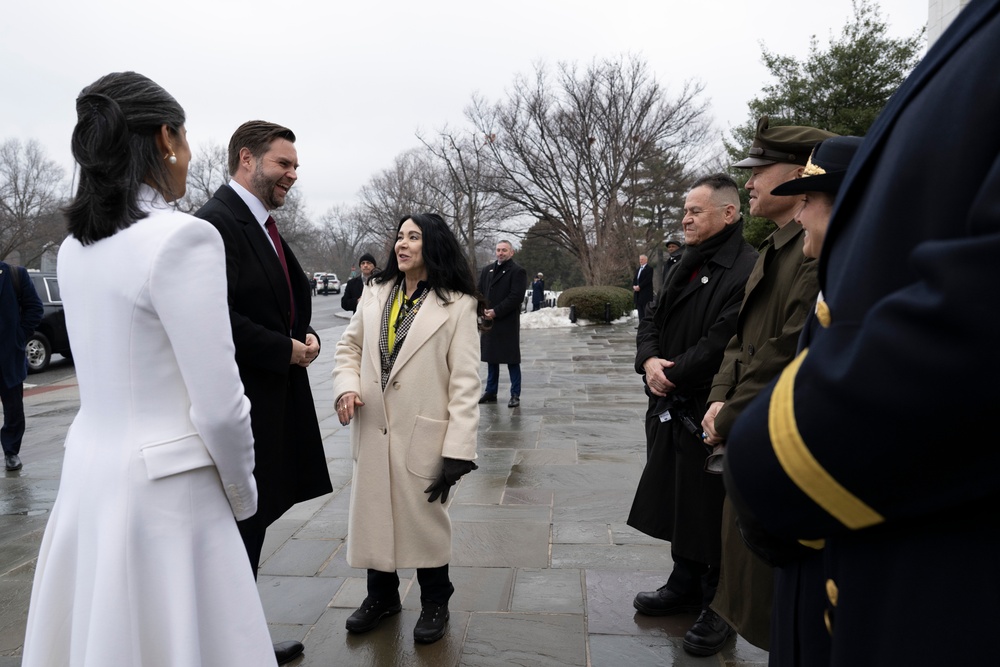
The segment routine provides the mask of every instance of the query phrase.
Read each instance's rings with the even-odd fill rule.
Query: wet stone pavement
[[[633,368],[634,324],[617,325],[522,331],[523,385],[520,408],[505,407],[509,385],[502,368],[499,403],[481,406],[478,469],[460,481],[451,509],[454,536],[451,572],[456,591],[450,603],[451,618],[445,638],[432,645],[415,645],[411,631],[419,615],[419,592],[414,570],[400,571],[403,612],[363,636],[347,634],[344,621],[365,597],[365,572],[348,567],[345,559],[351,468],[348,430],[337,422],[331,391],[332,353],[322,354],[310,371],[334,492],[293,508],[269,529],[257,584],[274,640],[296,639],[305,642],[306,654],[290,664],[297,667],[342,665],[593,666],[764,666],[768,655],[739,638],[728,642],[721,654],[703,659],[685,654],[681,639],[697,615],[651,618],[637,614],[631,604],[636,592],[662,586],[671,568],[668,544],[648,537],[624,525],[645,458],[642,418],[646,401]],[[26,469],[0,478],[0,667],[19,666],[31,581],[41,533],[58,486],[64,434],[75,412],[78,393],[70,383],[26,398],[29,431],[22,454]],[[319,332],[326,341],[335,340],[341,328]]]

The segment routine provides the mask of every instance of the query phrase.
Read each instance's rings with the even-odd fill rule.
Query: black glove
[[[429,493],[428,502],[434,502],[440,496],[442,505],[446,502],[451,488],[463,476],[473,470],[478,469],[478,465],[471,461],[448,458],[443,458],[442,470],[437,479],[425,489],[425,493]]]

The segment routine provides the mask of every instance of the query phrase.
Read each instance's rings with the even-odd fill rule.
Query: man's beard
[[[281,178],[271,179],[264,174],[262,165],[259,161],[251,179],[251,185],[254,192],[264,205],[267,210],[273,210],[279,208],[284,204],[284,200],[279,202],[275,197],[274,191],[277,184]]]

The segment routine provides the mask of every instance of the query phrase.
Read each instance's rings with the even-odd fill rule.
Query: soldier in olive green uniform
[[[733,166],[753,169],[746,186],[750,196],[750,214],[770,219],[779,226],[762,245],[760,255],[748,281],[737,325],[737,333],[728,345],[719,373],[715,376],[703,425],[708,445],[724,444],[734,421],[751,400],[778,375],[795,356],[799,334],[818,295],[817,260],[803,256],[803,228],[792,220],[802,198],[772,196],[771,191],[782,183],[800,176],[815,144],[835,134],[809,127],[789,126],[770,128],[767,116],[761,117],[749,157]],[[750,552],[740,538],[731,506],[727,499],[723,509],[721,577],[712,608],[750,642],[762,648],[768,648],[773,580],[770,567]]]

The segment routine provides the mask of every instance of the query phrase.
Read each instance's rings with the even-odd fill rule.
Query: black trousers
[[[248,554],[249,561],[255,580],[256,580],[262,548],[265,537],[266,527],[261,520],[260,521],[257,514],[245,520],[237,522],[238,528]]]
[[[422,604],[430,603],[445,605],[453,594],[454,588],[450,581],[448,570],[448,564],[433,568],[417,568],[417,577],[420,588],[420,599]],[[384,599],[398,596],[399,578],[396,572],[385,572],[372,569],[367,569],[367,580],[368,596]]]
[[[671,555],[674,562],[674,567],[667,581],[667,589],[678,595],[695,598],[700,595],[703,609],[707,609],[713,600],[719,582],[720,568],[679,556],[672,551]]]
[[[0,442],[5,455],[15,455],[19,453],[26,425],[23,403],[23,384],[19,383],[12,387],[4,387],[0,379],[0,400],[3,410],[3,425],[0,431]]]

